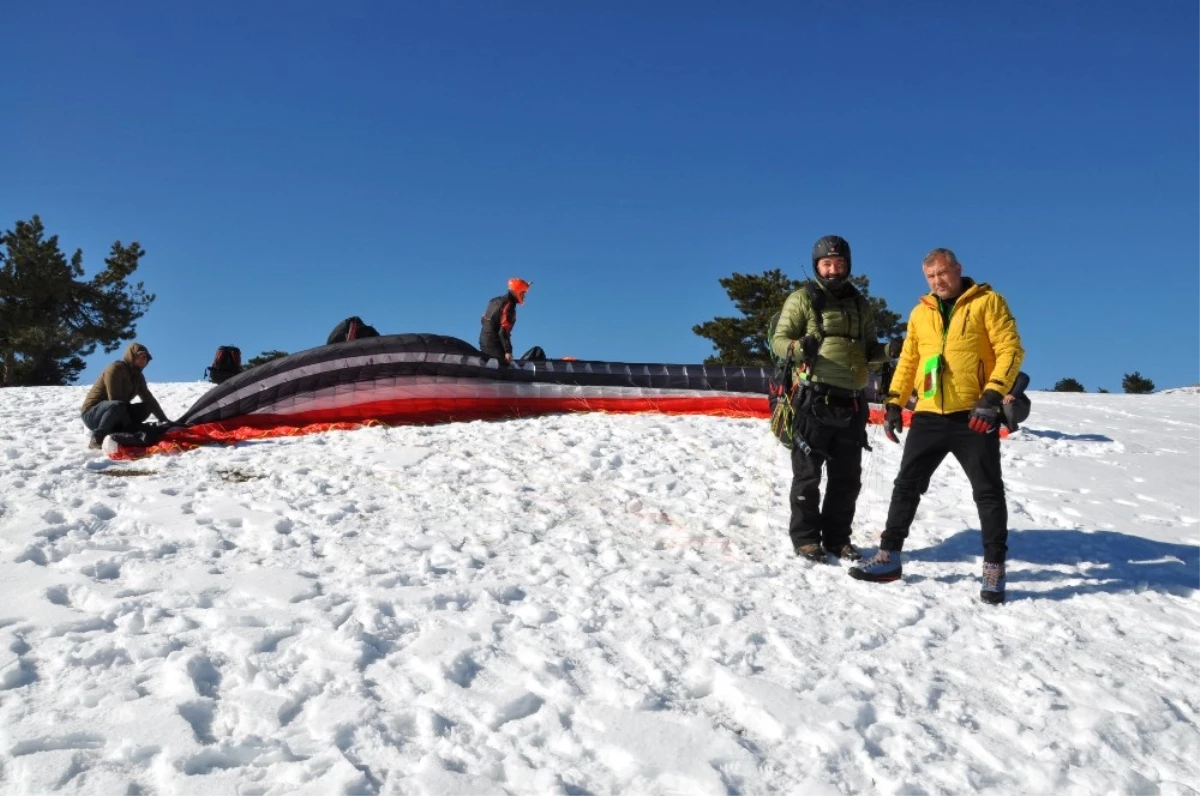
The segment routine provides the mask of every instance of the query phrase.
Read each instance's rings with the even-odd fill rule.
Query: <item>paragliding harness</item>
[[[332,331],[327,339],[327,344],[350,341],[364,338],[380,336],[378,331],[373,327],[367,324],[359,316],[351,316],[338,324]]]
[[[783,446],[790,450],[793,446],[794,407],[793,402],[796,390],[796,383],[794,377],[794,359],[791,350],[783,360],[771,354],[775,365],[773,375],[768,381],[768,399],[771,411],[770,424],[771,430]],[[769,350],[781,312],[776,312],[769,321],[767,331],[767,344]]]
[[[222,383],[242,372],[241,357],[240,349],[235,346],[220,346],[216,351],[211,365],[205,369],[204,377],[217,384]]]
[[[857,420],[864,424],[861,446],[870,450],[865,431],[865,422],[869,412],[869,407],[861,391],[849,390],[820,383],[805,381],[798,390],[794,399],[793,447],[798,446],[807,455],[817,452],[827,456],[829,445],[837,431],[848,428]]]
[[[862,392],[811,381],[811,365],[805,363],[797,370],[791,350],[783,361],[775,357],[775,374],[769,381],[769,401],[772,409],[771,426],[773,433],[787,449],[798,447],[808,456],[815,452],[827,454],[828,445],[837,431],[848,427],[857,419],[866,420],[869,407]],[[809,298],[820,340],[826,339],[823,315],[826,295],[814,282],[809,281],[803,286]],[[776,313],[768,325],[768,341],[772,338],[781,313]],[[860,323],[863,316],[862,306],[865,302],[860,293],[856,298],[859,304]],[[864,432],[862,443],[864,448],[870,449]]]

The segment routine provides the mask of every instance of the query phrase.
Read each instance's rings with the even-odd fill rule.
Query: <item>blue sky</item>
[[[803,278],[814,239],[833,232],[851,240],[855,272],[870,276],[872,292],[905,316],[925,289],[919,261],[934,246],[955,248],[969,275],[1004,293],[1016,313],[1035,390],[1070,375],[1088,387],[1119,391],[1122,374],[1137,370],[1163,388],[1200,382],[1200,200],[1198,196],[1198,4],[1193,0],[1138,2],[883,2],[687,3],[464,0],[444,3],[20,3],[6,10],[4,125],[0,125],[0,228],[37,214],[68,253],[82,247],[89,275],[99,268],[113,241],[139,241],[148,252],[137,274],[158,297],[137,330],[155,355],[151,381],[198,380],[218,344],[238,344],[247,358],[270,348],[295,351],[321,344],[338,320],[355,313],[385,333],[434,332],[476,341],[482,307],[515,275],[534,281],[513,336],[517,352],[538,343],[552,356],[655,362],[699,362],[713,351],[690,327],[734,310],[717,279],[776,268]],[[97,352],[80,382],[90,382],[113,356]]]

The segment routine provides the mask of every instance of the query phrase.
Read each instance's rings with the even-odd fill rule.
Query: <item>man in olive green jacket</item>
[[[147,347],[134,341],[127,348],[122,359],[111,363],[96,380],[86,397],[80,409],[84,425],[93,432],[88,448],[99,449],[107,435],[115,431],[131,431],[136,429],[152,415],[165,423],[170,422],[148,387],[143,371],[152,358]],[[132,403],[135,397],[141,397],[141,403]]]
[[[776,356],[790,359],[796,366],[792,379],[798,386],[794,398],[795,417],[791,458],[793,477],[791,488],[789,534],[796,554],[814,561],[825,561],[828,553],[847,560],[859,560],[860,554],[851,541],[851,529],[861,485],[862,451],[866,444],[868,363],[888,361],[886,347],[877,341],[876,321],[870,304],[849,281],[851,262],[850,244],[838,236],[827,236],[817,240],[812,253],[812,265],[816,283],[791,294],[785,302],[770,345]],[[828,462],[828,483],[823,506],[820,493],[822,466]]]

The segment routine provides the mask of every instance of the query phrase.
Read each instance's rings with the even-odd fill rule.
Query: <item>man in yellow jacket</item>
[[[998,428],[1003,421],[1003,401],[1018,377],[1024,354],[1016,324],[1005,299],[990,287],[963,276],[961,265],[952,250],[938,247],[923,259],[923,272],[931,290],[910,313],[906,337],[887,397],[885,433],[895,443],[903,429],[901,408],[915,389],[918,396],[878,553],[850,570],[851,577],[870,582],[894,581],[902,577],[901,552],[921,498],[933,474],[948,453],[954,455],[968,476],[979,514],[984,553],[982,600],[994,604],[1004,602],[1008,520],[1001,466]]]

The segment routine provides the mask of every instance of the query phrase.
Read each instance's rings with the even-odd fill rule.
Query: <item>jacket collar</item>
[[[992,290],[988,283],[976,283],[969,277],[963,277],[964,290],[955,300],[955,307],[960,306],[985,294]],[[931,292],[921,297],[921,303],[934,309],[938,310],[938,297]]]

